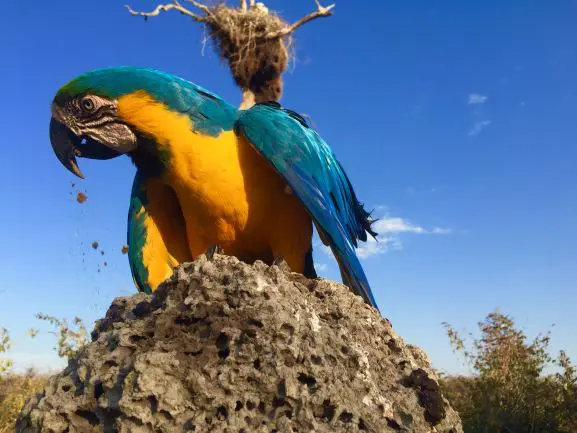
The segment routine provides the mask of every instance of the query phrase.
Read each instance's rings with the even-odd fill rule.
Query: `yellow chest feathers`
[[[275,207],[286,207],[288,199],[291,207],[301,205],[284,193],[285,183],[266,160],[255,151],[248,142],[231,131],[226,131],[215,137],[194,133],[191,119],[186,115],[173,112],[144,93],[135,93],[119,99],[119,114],[122,119],[155,138],[161,152],[167,156],[167,170],[166,181],[177,193],[185,218],[193,213],[198,223],[204,227],[225,222],[232,225],[235,230],[243,230],[251,219],[266,222],[266,218],[273,215]]]

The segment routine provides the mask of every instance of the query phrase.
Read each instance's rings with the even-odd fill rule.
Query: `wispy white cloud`
[[[323,272],[323,273],[327,271],[328,269],[328,265],[324,263],[315,263],[314,265],[317,272]]]
[[[479,134],[480,133],[488,126],[492,123],[490,120],[484,120],[482,121],[477,121],[469,131],[468,134],[470,136],[474,136]]]
[[[426,229],[420,226],[415,225],[400,217],[389,217],[387,216],[380,219],[373,224],[374,230],[379,233],[392,234],[403,233],[426,234],[447,234],[452,231],[449,229],[437,227],[431,229]]]
[[[357,254],[361,259],[365,259],[369,257],[385,253],[392,249],[398,250],[402,249],[402,244],[400,238],[400,234],[447,234],[452,233],[450,229],[438,227],[427,229],[421,226],[412,223],[401,217],[396,217],[386,216],[381,218],[373,224],[373,229],[378,233],[377,240],[371,237],[364,243],[360,243],[357,249]]]
[[[452,233],[452,231],[451,229],[436,227],[437,228],[433,228],[429,233],[436,234],[448,234]]]
[[[424,234],[450,234],[452,231],[446,228],[436,227],[429,229],[414,224],[400,217],[393,217],[386,215],[377,220],[373,225],[373,229],[378,233],[377,240],[369,236],[366,242],[360,242],[356,250],[357,254],[360,259],[366,259],[370,257],[386,253],[391,250],[402,250],[402,245],[400,236],[407,234],[423,235]],[[319,247],[328,257],[334,257],[330,247],[324,245],[319,241],[315,243],[315,247]],[[323,271],[323,265],[316,265],[318,271]],[[384,207],[381,206],[376,209]]]
[[[470,93],[468,99],[468,104],[483,104],[487,101],[488,97],[486,96],[475,93]]]
[[[361,259],[365,259],[372,256],[383,254],[392,249],[400,250],[402,246],[399,239],[395,236],[385,235],[379,235],[377,240],[371,237],[367,238],[367,242],[360,243],[356,250],[357,256]]]
[[[402,218],[398,217],[383,217],[374,223],[373,226],[374,230],[379,233],[424,233],[426,230],[422,227],[414,225]]]
[[[360,242],[356,250],[357,256],[361,259],[365,259],[369,257],[385,253],[391,249],[401,249],[401,245],[399,240],[396,236],[386,235],[379,233],[378,240],[370,236],[368,237],[366,242]],[[331,258],[334,258],[331,248],[319,242],[316,246],[319,249],[327,256]],[[318,272],[323,272],[316,263],[315,266]]]
[[[330,246],[324,245],[320,240],[317,246],[321,248],[321,249],[327,256],[331,257],[333,254],[331,249]]]

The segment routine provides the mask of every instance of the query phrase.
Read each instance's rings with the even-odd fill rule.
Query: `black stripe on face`
[[[103,112],[99,113],[95,113],[96,117],[91,118],[81,123],[81,126],[88,129],[97,127],[112,123],[117,121],[116,117],[109,112]]]

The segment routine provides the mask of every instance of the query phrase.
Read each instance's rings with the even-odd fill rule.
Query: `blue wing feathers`
[[[266,158],[272,163],[276,170],[286,181],[305,206],[313,219],[323,239],[327,239],[340,265],[343,275],[353,290],[373,306],[377,306],[365,274],[357,257],[355,249],[358,240],[366,241],[368,232],[373,236],[377,234],[371,228],[372,221],[369,214],[358,200],[349,179],[331,150],[314,129],[310,127],[304,118],[294,111],[284,109],[277,103],[262,103],[240,113],[235,128],[236,132],[244,137]]]
[[[280,156],[288,162],[297,163],[310,169],[308,173],[321,183],[325,183],[326,190],[349,233],[350,240],[356,248],[358,240],[367,241],[367,232],[373,236],[378,235],[372,230],[371,225],[374,221],[358,200],[352,185],[344,169],[331,150],[318,134],[301,115],[291,110],[283,109],[277,102],[266,102],[258,105],[241,115],[239,122],[240,129],[247,132],[251,129],[250,123],[247,119],[255,122],[252,131],[252,137],[261,136],[261,140],[267,141],[268,152],[257,147],[269,159]],[[289,120],[294,119],[300,124],[300,128]],[[246,138],[251,141],[250,137],[245,134]]]
[[[148,272],[143,261],[143,249],[147,234],[144,222],[147,216],[145,207],[147,203],[147,199],[141,174],[137,172],[134,179],[131,195],[128,217],[127,240],[129,248],[128,254],[130,267],[134,282],[139,291],[151,294],[151,289],[148,283]]]

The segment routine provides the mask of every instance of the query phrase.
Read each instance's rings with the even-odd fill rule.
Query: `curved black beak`
[[[52,118],[50,124],[50,140],[54,151],[58,159],[70,172],[83,179],[84,177],[77,164],[76,157],[79,153],[76,145],[80,143],[81,139],[62,123]]]
[[[92,139],[78,136],[65,125],[52,117],[50,124],[50,140],[54,151],[58,159],[70,172],[83,179],[84,177],[77,164],[76,157],[82,157],[103,160],[110,159],[121,155],[121,153],[102,144]]]

